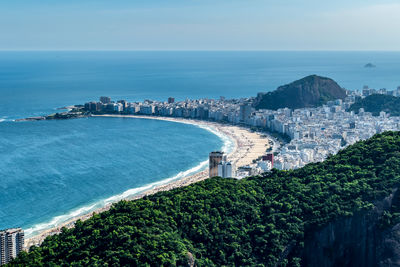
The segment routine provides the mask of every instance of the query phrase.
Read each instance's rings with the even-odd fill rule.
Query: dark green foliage
[[[321,163],[310,164],[300,169],[289,171],[274,171],[263,176],[253,177],[241,180],[213,178],[182,188],[160,193],[134,201],[122,201],[114,205],[111,210],[95,216],[84,222],[77,222],[75,229],[65,230],[59,235],[48,237],[41,246],[21,255],[13,264],[29,265],[98,266],[176,266],[187,265],[188,256],[192,254],[198,266],[274,266],[275,264],[297,266],[301,261],[300,256],[304,238],[309,233],[340,216],[351,216],[354,212],[364,209],[371,209],[373,201],[388,196],[400,181],[400,133],[388,132],[349,147]]]
[[[344,99],[346,96],[346,91],[339,86],[336,82],[331,79],[315,75],[311,75],[293,82],[289,84],[278,87],[275,91],[260,95],[257,98],[255,104],[256,109],[267,109],[276,110],[280,108],[288,108],[293,109],[309,107],[317,107],[322,105],[329,101],[339,99]]]
[[[382,215],[379,219],[379,225],[381,229],[386,229],[399,223],[400,223],[400,190],[397,190],[393,195],[392,204],[390,208],[390,210],[385,210]]]
[[[360,108],[364,108],[365,112],[371,112],[374,116],[378,116],[381,111],[389,112],[391,116],[400,116],[400,98],[388,95],[377,94],[373,94],[362,99],[353,104],[349,109],[349,111],[354,111],[358,113]]]

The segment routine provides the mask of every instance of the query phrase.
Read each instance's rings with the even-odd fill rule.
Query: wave
[[[209,125],[203,124],[200,123],[200,124],[193,122],[189,120],[185,121],[181,121],[169,120],[167,121],[178,123],[189,124],[206,130],[212,133],[217,136],[223,141],[223,145],[221,149],[223,152],[228,153],[232,152],[235,146],[235,145],[231,138],[228,136],[222,133],[213,127]],[[141,118],[145,119],[149,119],[147,118],[145,118],[141,117]]]
[[[197,127],[207,130],[217,136],[223,141],[223,145],[221,149],[223,152],[228,153],[232,152],[235,146],[235,145],[231,138],[228,136],[220,132],[211,126],[205,125],[197,125]]]
[[[9,121],[10,121],[7,116],[4,116],[0,117],[0,122]]]
[[[77,209],[70,212],[64,215],[57,216],[47,222],[34,225],[34,226],[25,230],[25,236],[29,238],[41,233],[52,228],[58,227],[72,219],[88,214],[108,205],[133,196],[137,195],[146,191],[169,183],[186,177],[194,174],[204,169],[209,164],[207,159],[196,166],[185,171],[180,172],[176,175],[163,180],[152,183],[139,187],[127,190],[120,194],[107,198]]]
[[[31,238],[50,229],[55,228],[67,223],[71,220],[91,213],[106,206],[119,201],[139,194],[155,188],[184,178],[190,176],[203,170],[208,166],[208,160],[206,160],[201,162],[197,165],[187,170],[180,172],[174,176],[136,188],[129,189],[120,194],[116,195],[110,197],[73,210],[66,214],[57,216],[53,218],[49,221],[44,223],[40,223],[24,230],[26,238]],[[234,143],[232,139],[217,130],[211,126],[205,125],[200,125],[188,122],[188,123],[204,129],[218,136],[223,142],[222,150],[226,153],[230,153],[234,147]]]

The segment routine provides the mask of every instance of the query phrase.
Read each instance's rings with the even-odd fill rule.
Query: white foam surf
[[[201,125],[196,125],[199,127],[209,131],[210,132],[217,136],[223,141],[223,145],[221,149],[223,152],[227,153],[231,153],[233,150],[235,146],[235,144],[233,140],[228,136],[222,133],[216,129],[211,126],[207,125],[205,125],[199,124]]]
[[[180,172],[176,175],[162,180],[139,187],[130,189],[120,194],[104,199],[83,207],[74,210],[66,214],[57,216],[53,218],[48,222],[42,223],[37,224],[32,227],[25,230],[25,234],[26,238],[32,237],[52,228],[58,227],[66,223],[72,219],[91,213],[98,209],[127,198],[132,197],[139,194],[144,192],[169,183],[192,175],[204,169],[208,166],[208,160],[205,160],[196,166],[185,171]]]
[[[8,117],[6,116],[2,116],[4,117],[0,117],[0,122],[9,121]]]

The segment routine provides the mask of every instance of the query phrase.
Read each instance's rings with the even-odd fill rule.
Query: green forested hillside
[[[372,207],[372,201],[388,195],[400,183],[400,134],[396,132],[387,132],[349,147],[322,163],[310,164],[303,168],[291,171],[274,171],[263,176],[253,177],[241,180],[213,178],[187,187],[160,193],[139,200],[118,202],[110,211],[94,216],[85,222],[77,222],[75,229],[65,230],[59,235],[48,237],[41,247],[33,248],[30,253],[23,253],[13,264],[29,265],[100,266],[187,266],[188,262],[193,261],[199,266],[273,266],[278,263],[292,265],[299,265],[304,236],[309,232],[340,216],[348,216],[361,209],[368,209]],[[287,248],[292,248],[287,256]]]
[[[259,95],[254,104],[256,109],[267,109],[276,110],[282,108],[299,109],[297,108],[316,107],[320,106],[331,100],[342,99],[346,98],[346,91],[342,88],[332,79],[315,75],[311,75],[293,82],[279,87],[274,91]]]
[[[358,114],[359,109],[363,107],[366,112],[371,112],[374,116],[378,116],[381,111],[385,111],[386,112],[393,116],[400,116],[400,98],[388,95],[377,94],[373,94],[362,99],[353,104],[349,109],[349,111],[354,111]]]

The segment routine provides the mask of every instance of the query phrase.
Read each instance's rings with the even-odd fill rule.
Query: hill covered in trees
[[[332,79],[315,75],[311,75],[286,85],[280,86],[274,91],[264,94],[259,95],[256,100],[255,105],[255,109],[265,109],[276,110],[280,108],[287,108],[294,109],[320,106],[324,104],[328,101],[339,99],[344,99],[346,96],[346,91],[342,88]]]
[[[250,177],[242,180],[213,178],[182,188],[160,193],[133,201],[122,201],[114,205],[109,211],[96,215],[84,222],[78,221],[74,229],[63,229],[61,234],[48,237],[40,247],[33,247],[29,253],[23,253],[12,264],[27,266],[89,266],[273,266],[297,266],[305,263],[307,247],[313,234],[339,218],[351,218],[362,212],[371,212],[376,202],[390,195],[400,182],[400,132],[387,132],[375,136],[369,140],[356,143],[321,163],[310,164],[300,169],[288,171],[273,171],[262,176]],[[389,210],[381,224],[385,230],[398,221],[398,210]],[[337,250],[329,248],[323,251],[333,258]],[[357,247],[343,248],[347,253],[352,253]],[[348,256],[336,255],[341,260],[347,260]],[[330,233],[324,240],[332,238]],[[350,262],[354,266],[358,266],[354,262]],[[319,255],[312,255],[315,259]]]
[[[386,113],[390,113],[390,115],[395,116],[400,116],[400,98],[388,95],[377,94],[373,94],[362,99],[353,104],[349,109],[349,111],[354,111],[358,113],[360,108],[364,108],[365,112],[371,112],[374,116],[378,116],[381,111],[385,111]]]

